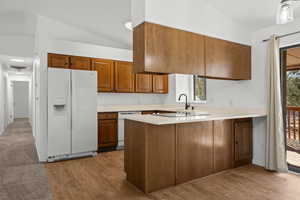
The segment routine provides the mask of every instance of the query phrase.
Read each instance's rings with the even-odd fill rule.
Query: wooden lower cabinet
[[[125,120],[125,142],[124,161],[125,171],[127,174],[127,180],[146,193],[206,176],[215,173],[242,165],[251,164],[252,154],[252,119],[239,119],[237,120],[223,120],[176,124],[155,126],[145,123],[128,120]]]
[[[117,113],[100,113],[102,114],[98,114],[98,147],[101,151],[102,148],[112,148],[117,146],[118,140],[118,135],[117,131],[118,129]]]
[[[212,122],[214,123],[214,172],[219,172],[224,170],[229,169],[234,167],[234,139],[233,124],[233,120],[220,120]]]
[[[127,120],[125,120],[125,170],[127,174],[127,180],[147,193],[163,188],[175,185],[175,125],[170,125],[156,126],[148,124]]]
[[[207,122],[187,123],[181,124],[177,124],[176,141],[176,184],[182,183],[191,180],[209,175],[213,173],[213,124],[212,120]]]
[[[252,161],[252,156],[253,158],[252,151],[252,140],[253,136],[252,131],[252,119],[239,119],[234,121],[234,147],[235,151],[234,158],[234,163],[235,167],[242,166],[240,165],[250,164]]]

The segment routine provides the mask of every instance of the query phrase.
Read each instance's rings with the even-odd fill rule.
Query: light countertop
[[[266,117],[267,115],[265,109],[257,108],[235,108],[211,107],[204,105],[196,106],[194,111],[190,110],[189,112],[200,112],[209,113],[209,115],[201,116],[174,117],[167,117],[148,114],[149,115],[129,115],[125,116],[125,119],[146,123],[154,125],[176,124],[181,123],[190,123],[195,122],[215,120],[234,119],[247,118]],[[179,104],[177,105],[122,105],[102,106],[98,107],[98,112],[116,112],[139,111],[148,111],[152,110],[171,111],[184,111],[184,104]]]
[[[198,116],[178,117],[168,117],[153,115],[131,115],[125,116],[125,119],[141,122],[150,124],[155,125],[177,124],[182,123],[189,123],[205,121],[218,120],[230,119],[251,118],[260,117],[264,117],[267,115],[264,113],[248,113],[244,112],[246,113],[227,113],[221,114],[213,113],[209,115],[205,116]]]

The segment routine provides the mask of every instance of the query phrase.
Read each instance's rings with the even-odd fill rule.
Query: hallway
[[[0,136],[0,200],[42,200],[51,199],[51,194],[48,185],[48,181],[42,164],[39,164],[37,154],[35,150],[31,127],[27,119],[19,119],[9,125],[4,134]]]

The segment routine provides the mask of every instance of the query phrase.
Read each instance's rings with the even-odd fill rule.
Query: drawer
[[[118,113],[98,113],[98,119],[117,119],[118,117]]]

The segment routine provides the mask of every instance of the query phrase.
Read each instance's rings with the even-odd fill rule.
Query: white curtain
[[[265,168],[269,170],[282,172],[286,172],[288,171],[287,167],[285,145],[285,139],[283,123],[283,118],[281,90],[280,75],[280,62],[279,43],[279,39],[276,38],[276,36],[272,36],[270,41],[269,48],[269,55],[268,78],[268,114],[267,125],[266,148],[266,161]]]

